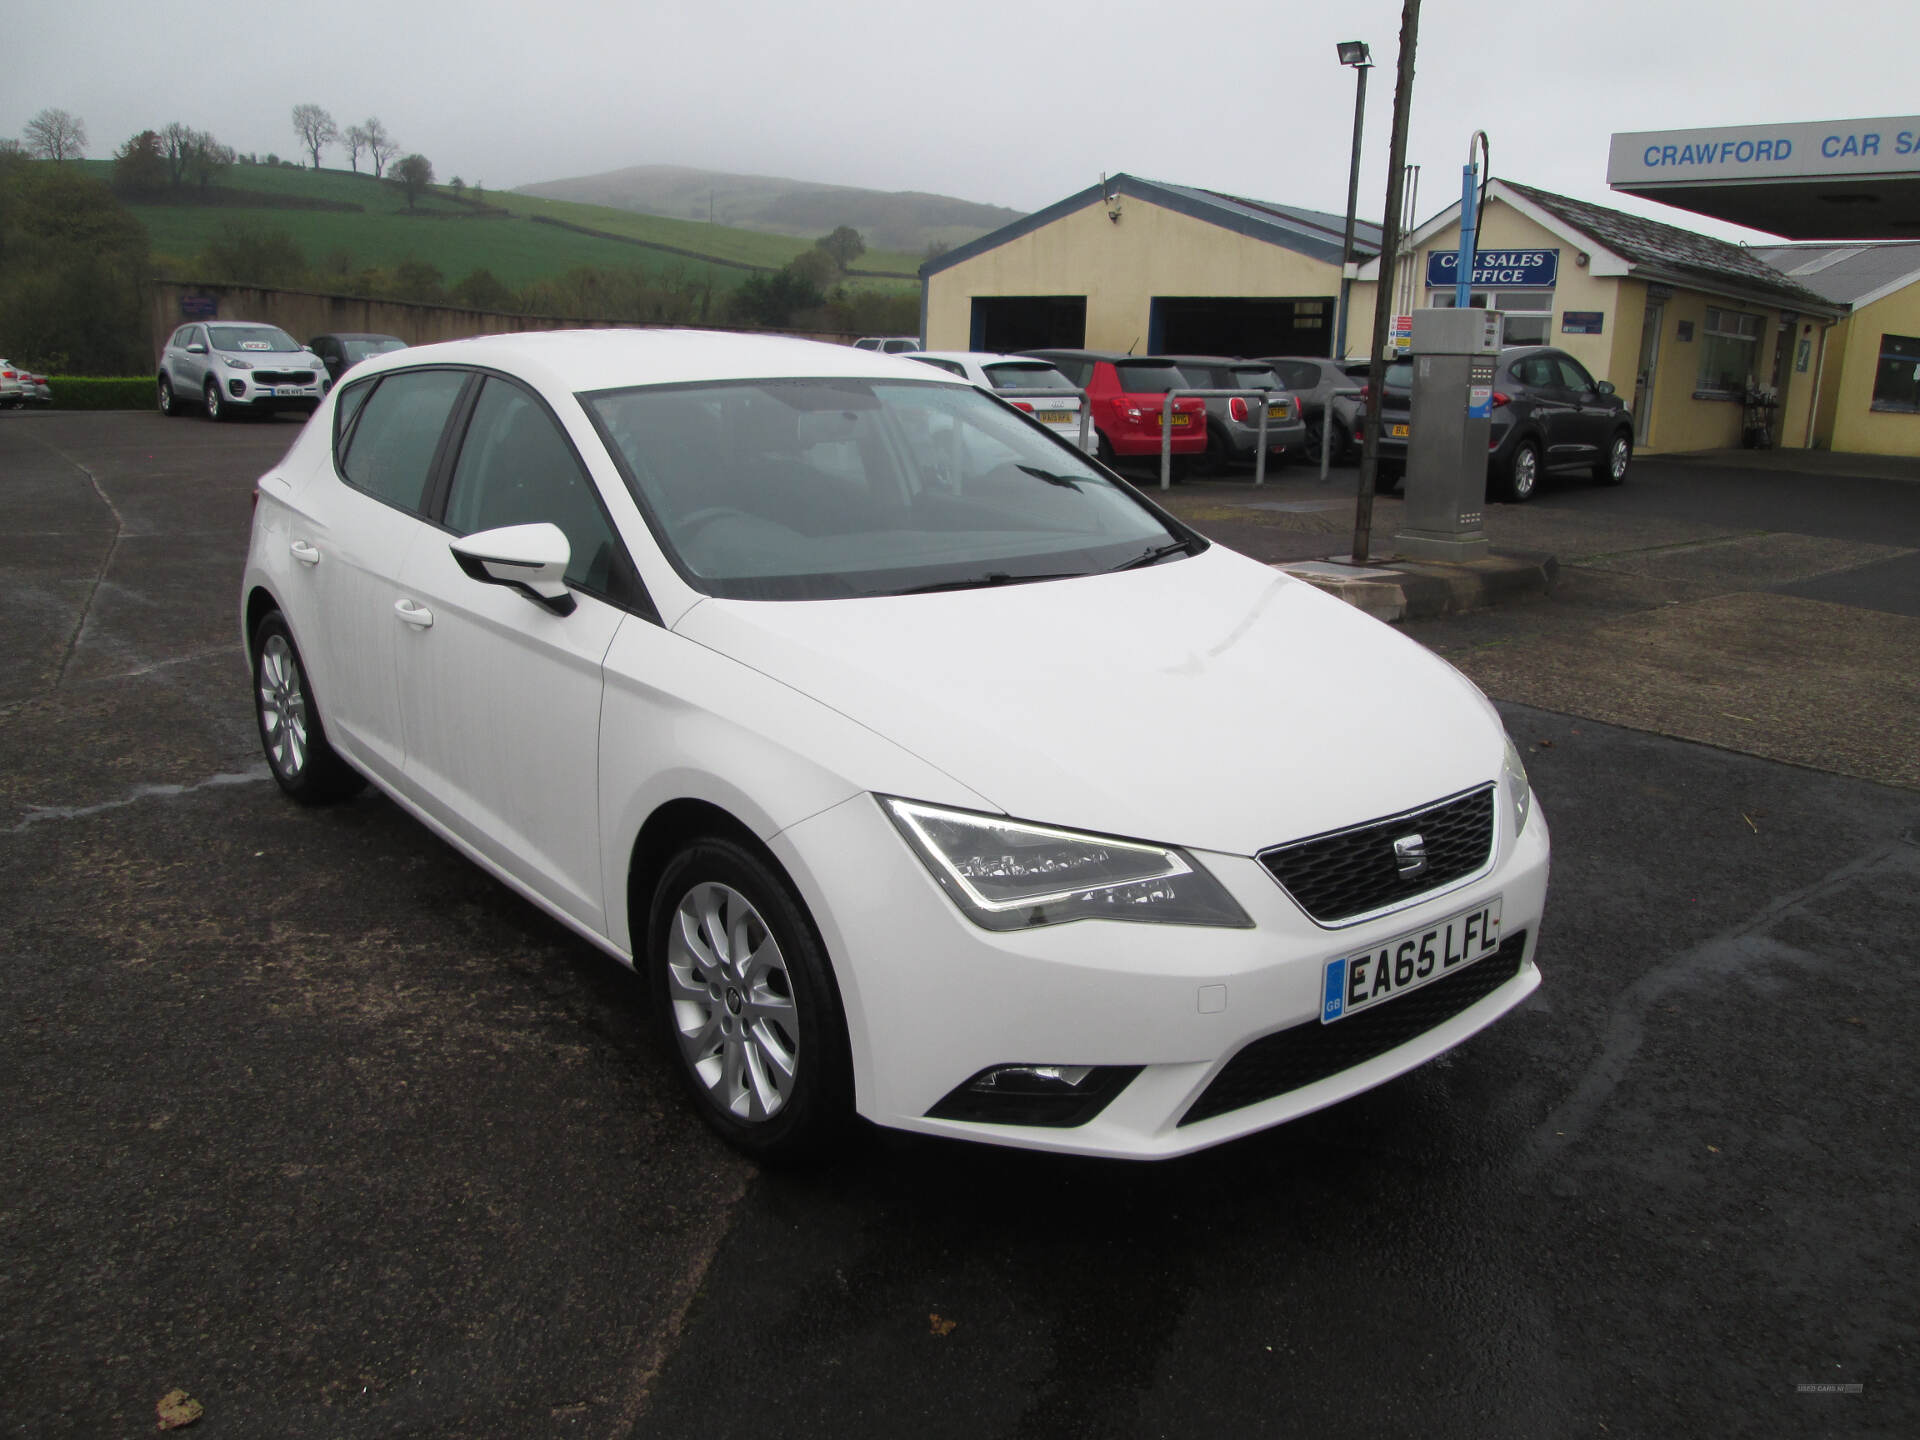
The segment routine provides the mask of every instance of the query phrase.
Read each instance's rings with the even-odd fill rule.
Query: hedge
[[[50,376],[51,408],[69,410],[116,410],[151,409],[155,403],[155,380],[151,377],[86,377]]]

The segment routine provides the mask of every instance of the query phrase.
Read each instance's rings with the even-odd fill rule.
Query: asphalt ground
[[[1805,496],[1792,473],[1650,463],[1621,491],[1562,487],[1490,517],[1497,537],[1562,555],[1562,581],[1547,599],[1413,628],[1500,699],[1554,829],[1556,862],[1536,1000],[1443,1060],[1347,1104],[1244,1142],[1162,1166],[1096,1164],[871,1133],[818,1169],[757,1172],[695,1121],[626,972],[498,886],[377,795],[313,812],[283,802],[259,763],[235,615],[251,480],[292,440],[293,426],[58,414],[0,417],[0,947],[12,986],[0,1043],[0,1434],[41,1437],[148,1433],[159,1398],[179,1387],[206,1406],[194,1434],[246,1436],[1190,1436],[1910,1435],[1920,1433],[1911,995],[1920,894],[1920,788],[1895,765],[1875,771],[1859,711],[1894,758],[1920,753],[1920,710],[1883,687],[1915,667],[1900,565],[1920,544],[1920,486]],[[1324,509],[1248,510],[1334,498],[1298,471],[1261,496],[1230,484],[1175,492],[1203,529],[1245,549],[1325,544]],[[1727,694],[1771,704],[1817,659],[1828,691],[1787,728],[1708,736]],[[1168,764],[1199,737],[1141,737]]]

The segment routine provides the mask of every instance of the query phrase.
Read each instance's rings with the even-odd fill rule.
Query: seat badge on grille
[[[1416,833],[1396,839],[1393,843],[1394,854],[1399,876],[1403,879],[1410,879],[1422,873],[1428,867],[1428,858],[1423,835]]]

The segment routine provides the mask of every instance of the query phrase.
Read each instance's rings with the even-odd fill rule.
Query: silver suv
[[[211,420],[220,421],[241,414],[291,410],[310,415],[330,388],[330,378],[321,359],[278,327],[262,323],[218,320],[184,324],[171,335],[160,359],[157,378],[157,407],[163,415],[178,415],[183,404],[197,404]]]

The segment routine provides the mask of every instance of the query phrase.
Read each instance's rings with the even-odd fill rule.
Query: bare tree
[[[400,148],[397,141],[390,135],[377,117],[369,117],[361,127],[369,154],[373,164],[375,178],[381,178],[387,165],[399,154]]]
[[[412,153],[399,160],[394,166],[392,180],[405,191],[408,207],[412,209],[418,193],[433,182],[435,178],[433,168],[429,160],[421,154]]]
[[[357,162],[360,154],[368,148],[368,137],[363,127],[356,125],[349,125],[342,134],[342,143],[348,151],[351,171],[357,174]]]
[[[161,148],[167,164],[169,183],[176,188],[185,179],[190,159],[195,148],[198,133],[181,121],[169,122],[159,133]]]
[[[23,132],[29,154],[50,160],[58,164],[67,159],[84,157],[87,141],[85,126],[81,118],[59,108],[46,108],[30,119]]]
[[[291,114],[293,126],[303,145],[311,153],[314,170],[319,169],[321,148],[339,139],[339,131],[333,119],[325,109],[315,104],[303,103],[293,107]]]
[[[188,162],[188,175],[204,190],[236,161],[236,154],[233,148],[220,143],[208,131],[195,132],[195,143]]]

